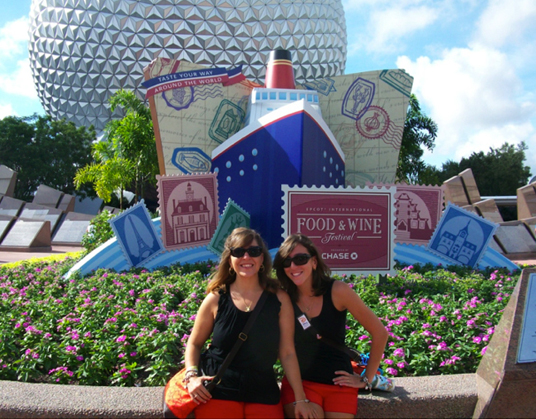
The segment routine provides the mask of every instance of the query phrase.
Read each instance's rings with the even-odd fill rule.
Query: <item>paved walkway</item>
[[[28,259],[47,257],[53,254],[60,254],[80,251],[84,249],[80,246],[52,246],[51,251],[30,251],[32,252],[24,251],[0,251],[0,264],[15,262]]]

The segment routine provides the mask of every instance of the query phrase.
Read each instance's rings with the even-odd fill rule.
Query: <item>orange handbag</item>
[[[190,413],[192,413],[197,405],[188,392],[183,382],[187,368],[184,368],[177,373],[176,373],[166,385],[164,391],[164,401],[163,405],[164,409],[164,418],[187,418]]]

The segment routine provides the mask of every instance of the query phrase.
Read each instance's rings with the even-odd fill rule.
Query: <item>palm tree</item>
[[[116,190],[120,190],[120,209],[122,209],[123,197],[123,190],[134,180],[134,165],[129,160],[116,155],[109,142],[105,141],[101,141],[93,144],[92,155],[95,161],[92,163],[78,170],[75,176],[74,181],[76,188],[79,189],[83,183],[92,183],[96,193],[104,202],[111,202],[112,195]]]
[[[421,158],[424,152],[423,146],[430,150],[433,149],[438,129],[437,124],[430,118],[423,113],[416,97],[413,93],[410,97],[409,106],[404,128],[398,162],[396,176],[398,181],[404,181],[411,184],[420,183],[423,177],[428,173],[430,169]]]
[[[137,98],[132,91],[120,90],[109,99],[113,113],[120,106],[125,114],[121,119],[112,120],[106,125],[105,134],[102,140],[93,144],[92,151],[94,162],[80,169],[75,176],[75,184],[78,189],[85,182],[93,183],[95,191],[100,198],[107,202],[111,201],[112,195],[116,190],[120,190],[120,206],[122,210],[123,192],[134,183],[136,203],[139,195],[143,196],[143,185],[148,181],[156,184],[156,175],[158,171],[158,164],[155,140],[150,112],[141,100]]]

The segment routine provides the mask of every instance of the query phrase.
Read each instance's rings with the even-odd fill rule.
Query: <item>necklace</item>
[[[316,296],[311,296],[313,297],[309,297],[309,303],[310,304],[306,305],[304,297],[300,302],[304,305],[303,311],[307,313],[308,312],[309,312],[317,300],[318,299],[314,297]]]
[[[245,308],[245,312],[250,312],[253,304],[253,300],[248,304],[246,301],[245,297],[236,292],[232,292],[231,294],[234,299],[238,299],[239,298],[243,301]]]

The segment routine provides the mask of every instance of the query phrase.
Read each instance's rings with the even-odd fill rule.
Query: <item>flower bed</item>
[[[74,383],[90,385],[149,386],[162,386],[181,365],[184,347],[203,296],[211,269],[211,263],[170,267],[152,272],[138,270],[122,273],[99,270],[90,276],[66,280],[61,277],[76,261],[70,257],[50,264],[45,261],[26,262],[15,267],[0,266],[0,380],[55,383]],[[475,372],[482,355],[519,276],[498,271],[482,273],[463,270],[456,272],[440,269],[406,267],[378,284],[375,277],[342,277],[381,318],[391,334],[382,367],[387,375],[412,376]],[[361,326],[349,317],[347,343],[365,352],[369,338]]]

